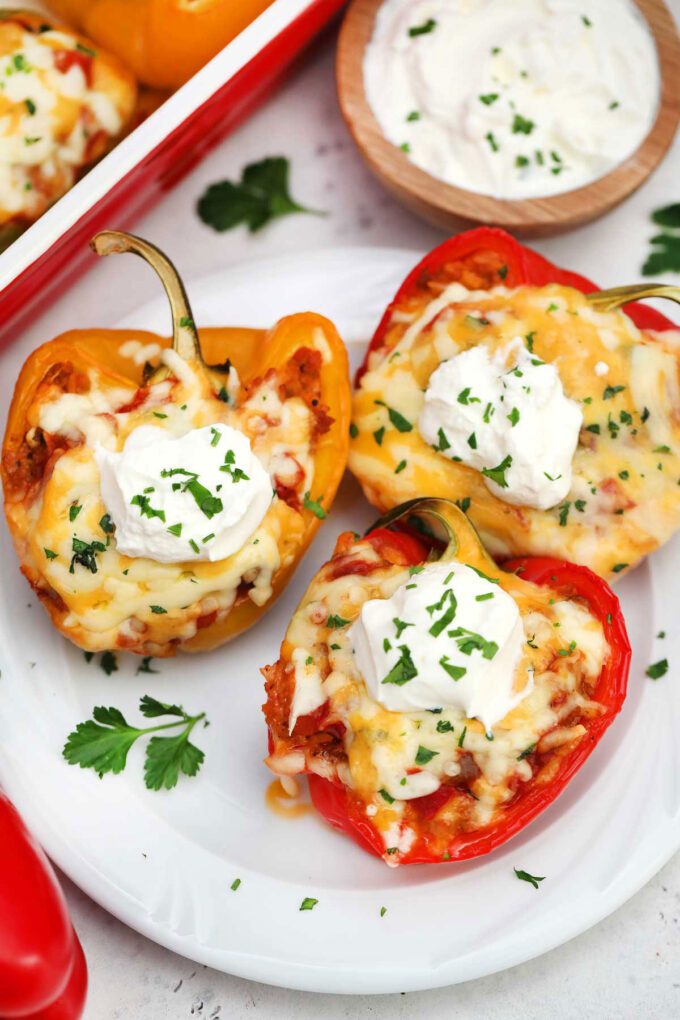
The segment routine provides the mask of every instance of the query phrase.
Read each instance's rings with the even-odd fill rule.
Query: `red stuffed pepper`
[[[396,508],[362,539],[348,532],[340,536],[332,559],[319,570],[290,623],[278,662],[265,668],[267,699],[264,709],[270,736],[269,768],[282,777],[308,773],[312,801],[331,824],[391,865],[462,860],[488,853],[517,833],[553,801],[593,750],[620,710],[626,694],[630,649],[618,601],[604,581],[587,568],[547,558],[515,560],[500,567],[490,559],[466,516],[449,501],[427,498]],[[424,517],[439,530],[427,536],[412,530]],[[387,530],[400,519],[402,531]]]
[[[465,509],[494,557],[550,555],[584,564],[608,579],[622,574],[671,537],[680,524],[680,381],[676,327],[659,312],[636,303],[611,312],[597,306],[594,283],[555,266],[498,229],[481,228],[454,237],[430,253],[407,278],[381,320],[357,379],[348,463],[370,501],[383,511],[424,493],[454,499]]]

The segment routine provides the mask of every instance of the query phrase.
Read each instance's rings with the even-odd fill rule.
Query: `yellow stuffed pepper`
[[[142,256],[158,270],[171,300],[173,343],[149,333],[84,330],[66,333],[37,349],[25,363],[16,385],[3,446],[2,469],[6,515],[22,571],[61,632],[85,650],[125,649],[141,655],[170,656],[179,648],[194,651],[214,647],[254,624],[284,588],[330,506],[345,466],[350,405],[346,348],[329,320],[311,313],[287,316],[269,330],[205,330],[200,345],[184,289],[170,262],[150,244],[119,232],[104,232],[93,243],[98,254],[129,250]]]

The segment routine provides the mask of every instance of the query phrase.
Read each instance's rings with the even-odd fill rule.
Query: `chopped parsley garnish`
[[[447,720],[438,720],[436,728],[438,733],[452,732],[454,728],[451,722]]]
[[[509,265],[505,264],[498,269],[498,274],[501,279],[505,280],[509,269]]]
[[[97,552],[105,552],[106,546],[101,542],[94,540],[88,543],[73,536],[72,543],[72,547],[73,555],[70,563],[69,572],[73,574],[75,571],[75,564],[82,565],[92,573],[96,573],[98,569],[95,554]]]
[[[450,448],[450,443],[447,438],[441,426],[438,431],[438,445],[434,449],[440,452]]]
[[[373,432],[374,439],[379,446],[382,445],[383,438],[385,433],[385,427],[383,426]]]
[[[114,672],[118,671],[117,657],[113,651],[106,651],[101,654],[100,665],[101,669],[109,676]]]
[[[562,657],[566,657],[574,651],[576,647],[576,643],[573,639],[570,643],[568,648],[562,648],[558,649],[558,655]]]
[[[527,342],[527,347],[530,353],[533,353],[533,348],[534,338],[537,331],[534,330],[526,334],[525,338]]]
[[[236,891],[239,887],[241,884],[241,880],[240,878],[236,878],[231,885],[230,888],[232,891]]]
[[[396,634],[397,640],[406,628],[414,626],[414,624],[407,622],[402,621],[396,617],[392,620],[396,630]]]
[[[502,488],[508,487],[508,483],[505,477],[505,472],[512,466],[512,459],[511,455],[507,455],[500,464],[495,467],[490,469],[482,468],[482,474],[497,484]]]
[[[199,482],[197,473],[181,468],[161,469],[161,477],[185,476],[186,480],[175,483],[180,491],[190,493],[201,511],[210,519],[223,510],[223,504],[220,498],[212,495],[208,489]],[[232,466],[227,463],[220,468],[221,471]],[[227,457],[233,453],[233,451],[228,451]],[[233,481],[239,480],[232,478]]]
[[[517,761],[522,761],[526,758],[535,750],[536,746],[536,742],[534,742],[524,749],[518,757],[517,755]]]
[[[534,876],[526,871],[520,869],[514,868],[514,871],[517,878],[531,884],[535,889],[539,889],[539,883],[545,880],[545,876]]]
[[[411,38],[430,33],[434,30],[437,24],[436,20],[429,18],[422,24],[417,26],[409,27],[408,34]]]
[[[511,423],[511,427],[515,427],[520,419],[520,412],[516,407],[512,409],[511,413],[506,416]]]
[[[608,385],[603,392],[603,399],[605,400],[612,399],[619,393],[627,388],[623,385],[614,386]]]
[[[399,474],[406,468],[407,464],[406,460],[402,459],[397,466],[394,471],[395,474]]]
[[[305,897],[302,901],[299,910],[302,911],[311,911],[317,904],[319,902],[318,899],[310,897]]]
[[[467,732],[467,726],[465,725],[458,740],[457,745],[460,748],[462,748],[464,744],[464,740]]]
[[[34,101],[29,98],[24,99],[24,103],[30,115],[35,115],[36,111],[36,105]]]
[[[418,121],[422,118],[418,111],[415,110],[410,112],[406,118],[407,121],[410,122]]]
[[[478,97],[481,102],[485,105],[489,106],[499,99],[499,93],[488,93],[486,94],[480,94]]]
[[[423,746],[424,745],[419,745],[415,758],[416,764],[421,765],[426,764],[439,754],[439,752],[434,751]]]
[[[477,575],[486,580],[490,582],[495,584],[499,584],[500,580],[499,578],[494,578],[486,574],[477,568],[471,565],[472,564],[467,564],[468,567],[474,571]]]
[[[167,610],[163,607],[159,605],[150,605],[150,609],[152,613],[157,615],[166,614]]]
[[[485,138],[488,142],[490,146],[492,151],[495,152],[499,151],[499,147],[494,136],[493,132],[487,132]]]
[[[349,433],[351,438],[355,438],[359,435],[359,430],[356,424],[352,422],[349,427]]]
[[[327,624],[328,629],[338,629],[348,625],[350,621],[336,614],[332,614],[328,616]]]
[[[306,491],[303,498],[303,507],[314,514],[320,521],[326,518],[326,511],[321,505],[322,496],[317,501],[310,499],[310,492]]]
[[[562,527],[566,527],[570,507],[571,505],[570,501],[567,501],[559,507],[559,525]]]
[[[600,425],[596,423],[597,424],[592,424],[585,427],[585,430],[590,432],[594,434],[600,434],[601,430]]]
[[[114,525],[109,514],[107,513],[102,516],[99,522],[100,528],[107,534],[113,533],[114,529]]]
[[[534,130],[534,122],[521,116],[520,114],[515,113],[512,124],[512,134],[520,133],[528,135]]]
[[[153,508],[150,504],[150,496],[143,494],[136,494],[130,501],[131,505],[138,506],[142,517],[154,518],[156,517],[165,523],[166,517],[163,510]]]
[[[469,497],[465,497],[461,500],[456,500],[455,503],[463,513],[467,513],[470,506],[471,501]]]
[[[516,168],[522,168],[528,165],[530,161],[526,156],[520,154],[516,156],[515,163]]]
[[[177,537],[181,536],[182,527],[182,523],[178,523],[168,527],[167,531]]]
[[[52,559],[57,558],[58,554],[50,549],[46,548],[44,548],[44,553],[47,558],[48,559]]]
[[[454,639],[461,653],[470,656],[474,650],[480,651],[484,659],[491,660],[494,658],[498,651],[499,646],[496,642],[487,640],[481,635],[475,632],[462,627],[458,627],[453,630],[448,632],[448,635]]]
[[[380,909],[380,916],[382,917],[386,915],[387,909],[386,907],[382,906]]]
[[[612,569],[614,573],[617,573],[625,569],[630,564],[626,563],[618,563],[614,565]]]
[[[669,667],[668,660],[665,658],[649,666],[646,671],[647,676],[654,680],[658,679],[667,673]]]
[[[584,512],[585,507],[586,505],[586,501],[582,499],[578,499],[574,501],[574,505],[575,509],[579,512]]]
[[[79,42],[77,42],[75,48],[80,52],[93,58],[97,56],[97,51],[91,48],[86,47]]]
[[[407,142],[402,142],[399,147],[403,152],[407,153],[407,154],[411,152],[411,148],[409,143]]]
[[[388,407],[388,415],[391,422],[398,431],[403,433],[411,431],[413,427],[412,423],[406,419],[403,415],[394,408]]]
[[[407,645],[400,645],[398,648],[401,654],[397,661],[381,682],[383,684],[392,684],[401,686],[408,682],[419,674],[412,660],[410,650]]]
[[[69,518],[70,522],[74,522],[78,516],[82,509],[82,505],[76,503],[70,506],[69,511]]]
[[[379,789],[379,793],[384,800],[389,804],[394,803],[395,798],[390,795],[384,788]]]
[[[477,442],[476,435],[474,432],[468,437],[467,442],[471,449],[477,449]]]
[[[153,656],[144,656],[141,663],[136,670],[136,675],[142,673],[157,674],[161,671],[151,668],[150,664],[153,660]]]
[[[426,607],[431,617],[434,612],[443,610],[446,603],[448,600],[448,608],[446,608],[441,617],[430,626],[429,632],[433,637],[438,637],[441,633],[453,620],[455,616],[457,608],[457,601],[452,589],[446,589],[438,602],[432,605]]]
[[[457,681],[465,675],[467,671],[465,667],[456,666],[448,662],[448,656],[444,655],[439,659],[439,664],[455,682]]]
[[[494,593],[488,592],[489,593],[482,594],[475,596],[475,601],[486,601],[490,599],[494,598]]]

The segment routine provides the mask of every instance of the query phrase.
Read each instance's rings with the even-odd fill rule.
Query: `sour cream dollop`
[[[571,486],[572,463],[583,419],[580,405],[566,396],[556,367],[539,359],[529,352],[520,337],[505,348],[492,353],[486,345],[479,344],[443,362],[432,374],[425,395],[425,403],[418,422],[419,431],[425,440],[443,455],[481,471],[491,492],[505,502],[544,510],[556,505],[566,496]]]
[[[120,453],[99,446],[95,447],[95,457],[100,471],[102,499],[115,526],[116,544],[119,552],[130,557],[143,557],[164,563],[223,559],[240,550],[262,521],[272,500],[272,485],[268,474],[252,450],[248,439],[242,432],[222,423],[191,430],[176,438],[157,427],[144,424],[131,431]]]
[[[599,178],[631,155],[649,132],[657,111],[660,89],[659,63],[652,34],[632,0],[385,0],[378,12],[373,37],[365,52],[364,75],[367,98],[386,137],[404,150],[416,165],[446,182],[500,198],[530,198],[569,191]]]
[[[414,573],[390,598],[367,601],[349,631],[357,666],[372,697],[390,711],[412,712],[438,708],[460,709],[468,718],[478,717],[488,731],[530,691],[531,681],[520,693],[513,688],[525,638],[521,618],[515,601],[500,586],[464,563],[431,564]]]

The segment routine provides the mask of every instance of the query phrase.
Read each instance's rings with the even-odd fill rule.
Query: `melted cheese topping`
[[[603,576],[618,575],[669,538],[680,522],[680,395],[677,355],[671,334],[644,335],[623,312],[599,313],[590,308],[580,291],[557,285],[471,292],[455,282],[434,299],[396,308],[386,336],[386,346],[372,353],[354,400],[353,419],[358,431],[350,446],[349,464],[372,503],[384,510],[423,493],[454,498],[465,508],[491,552],[497,556],[549,554],[588,565]],[[481,474],[469,466],[453,462],[424,441],[417,428],[429,379],[442,362],[482,342],[492,352],[506,348],[519,335],[538,358],[555,365],[567,396],[581,405],[584,421],[573,461],[571,487],[562,501],[549,511],[508,505],[489,491]]]
[[[215,397],[205,376],[167,350],[163,355],[180,379],[167,378],[150,386],[144,402],[130,410],[124,410],[136,389],[114,388],[94,370],[89,371],[90,390],[81,394],[57,392],[30,410],[31,424],[77,444],[59,456],[37,499],[12,506],[17,531],[27,536],[27,559],[67,608],[61,626],[82,646],[96,648],[143,646],[146,653],[161,654],[169,641],[187,641],[196,634],[200,618],[206,614],[227,615],[244,583],[249,586],[247,596],[259,607],[272,598],[272,577],[293,562],[305,525],[301,514],[275,495],[263,519],[239,551],[218,561],[160,563],[143,557],[132,559],[119,553],[102,498],[94,445],[118,452],[137,426],[152,425],[172,438],[184,435],[188,430],[221,422],[247,435],[254,453],[274,482],[278,481],[277,466],[284,457],[296,470],[295,487],[301,494],[310,488],[314,474],[312,413],[299,396],[280,400],[275,372],[270,372],[239,406],[234,406],[239,385],[234,372],[225,388],[229,404]],[[74,539],[86,547],[74,561]]]
[[[20,215],[33,220],[52,201],[73,185],[78,170],[102,152],[103,146],[97,136],[109,139],[119,135],[132,113],[136,92],[132,77],[116,62],[83,45],[74,34],[53,29],[39,34],[28,31],[15,21],[0,22],[0,224]],[[79,61],[92,57],[90,81]]]
[[[500,586],[515,600],[521,616],[526,659],[535,679],[531,690],[488,734],[480,721],[453,707],[435,711],[389,711],[371,697],[355,661],[349,629],[368,599],[388,599],[410,578],[407,567],[384,567],[369,574],[343,576],[329,581],[322,570],[312,583],[291,622],[282,651],[295,668],[292,723],[304,712],[312,712],[328,700],[328,717],[343,723],[347,765],[339,764],[337,774],[363,801],[364,809],[384,838],[386,849],[407,850],[415,835],[403,819],[407,801],[436,791],[442,784],[456,779],[471,796],[464,798],[471,809],[465,823],[467,830],[492,823],[495,813],[514,796],[518,783],[531,780],[535,770],[529,756],[534,749],[543,752],[580,741],[586,731],[583,725],[570,722],[570,715],[596,716],[602,709],[583,692],[595,682],[610,651],[600,623],[582,606],[500,570]],[[319,758],[298,762],[297,772],[308,769],[330,777],[329,766]],[[352,550],[366,560],[377,560],[369,544],[357,543]],[[324,676],[318,669],[325,653],[329,665]],[[480,569],[489,564],[480,557],[470,564]],[[281,761],[282,773],[290,767],[288,761]],[[276,771],[276,757],[268,760]]]

